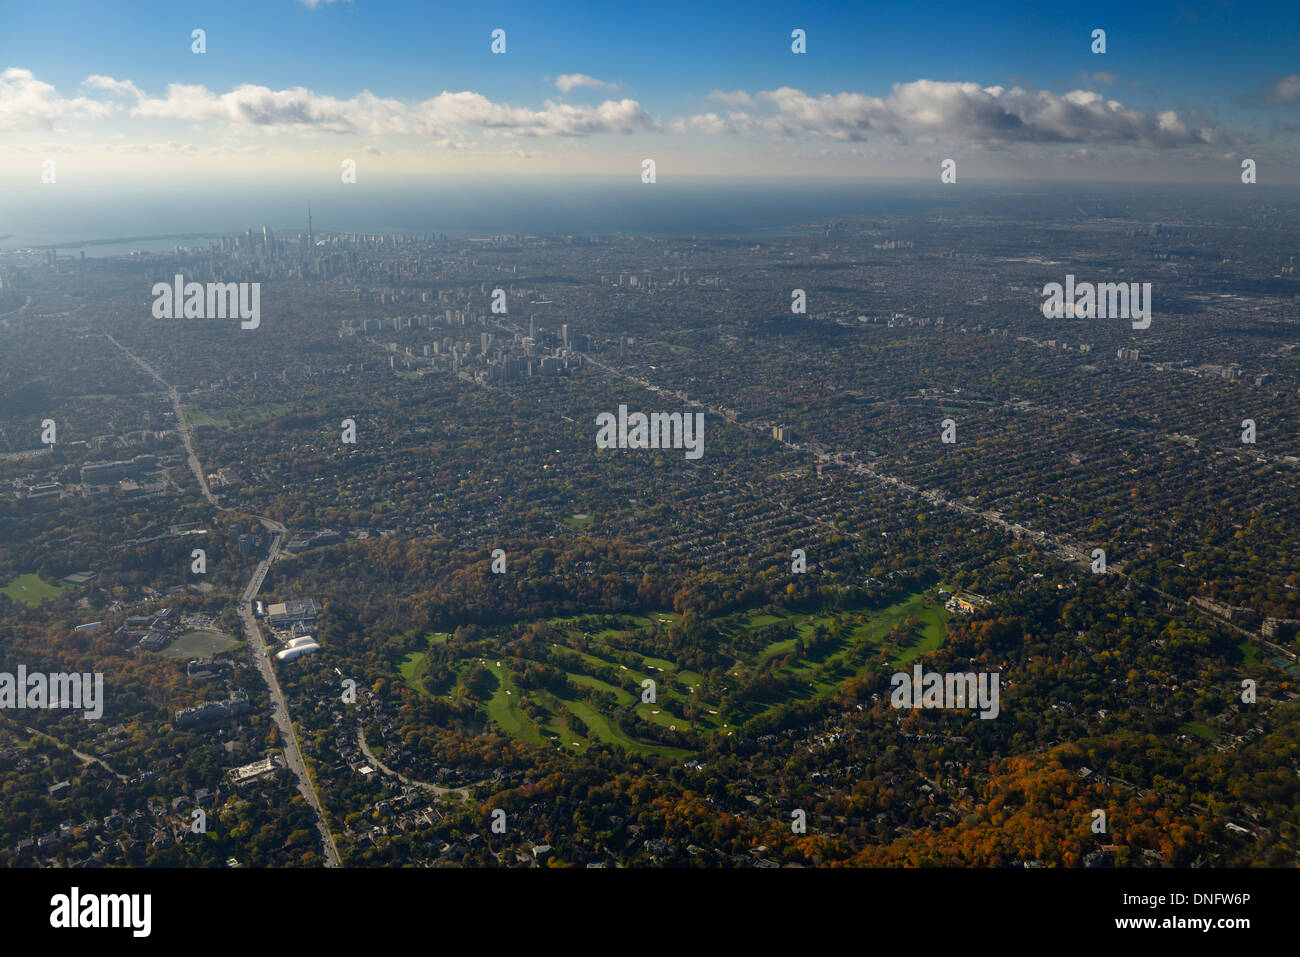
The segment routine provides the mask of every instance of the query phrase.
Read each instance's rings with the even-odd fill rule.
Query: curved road
[[[425,789],[430,791],[439,797],[452,793],[461,795],[462,801],[470,800],[469,786],[458,788],[448,788],[408,778],[402,774],[387,767],[373,754],[369,748],[364,735],[364,729],[358,726],[358,746],[367,759],[384,774],[397,779],[405,784]]]

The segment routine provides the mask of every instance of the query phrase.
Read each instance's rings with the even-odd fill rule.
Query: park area
[[[476,642],[452,663],[453,679],[446,695],[433,694],[422,681],[426,651],[410,654],[398,667],[403,680],[424,697],[448,697],[457,687],[463,692],[465,675],[478,672],[474,697],[481,701],[490,727],[531,744],[578,750],[599,742],[650,755],[681,758],[693,751],[677,745],[676,732],[698,739],[729,736],[779,707],[834,695],[850,680],[903,667],[943,644],[949,615],[931,589],[878,608],[840,608],[810,614],[772,606],[731,614],[710,622],[712,651],[730,664],[712,667],[707,676],[685,665],[669,651],[680,616],[667,612],[614,615],[583,615],[547,620],[549,646],[524,658],[498,653],[489,642]],[[540,663],[561,673],[563,679],[547,687],[524,687],[519,680],[525,669]],[[429,646],[448,644],[449,634],[430,636]],[[657,741],[656,727],[666,731],[672,745]]]
[[[22,602],[30,606],[36,606],[59,595],[65,586],[49,584],[40,579],[37,575],[29,573],[20,576],[0,587],[0,594],[5,594],[12,600],[16,602]]]

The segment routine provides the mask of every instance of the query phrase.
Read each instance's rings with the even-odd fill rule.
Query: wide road
[[[166,390],[172,403],[177,422],[177,430],[186,449],[189,464],[204,497],[214,507],[221,507],[210,490],[198,458],[193,447],[190,428],[177,390],[163,379],[151,366],[120,343],[112,336],[105,333],[106,338],[125,354],[134,361]]]
[[[270,566],[278,554],[287,532],[284,525],[262,516],[259,520],[272,534],[272,541],[266,556],[258,564],[240,599],[237,607],[254,660],[270,693],[272,716],[280,733],[286,764],[298,778],[298,789],[313,810],[317,828],[326,857],[326,866],[339,866],[338,853],[324,813],[302,757],[288,707],[276,677],[264,639],[253,612],[253,601],[260,590]]]
[[[261,588],[270,565],[274,561],[287,534],[285,526],[267,517],[249,516],[259,521],[273,536],[266,556],[257,565],[236,606],[254,659],[268,689],[272,710],[272,717],[278,728],[287,765],[297,778],[299,791],[312,809],[326,860],[326,866],[337,867],[340,863],[337,850],[322,807],[302,757],[289,709],[277,680],[264,639],[253,612],[253,602]],[[108,334],[106,338],[136,363],[169,393],[177,420],[177,428],[187,452],[189,463],[205,499],[220,511],[235,511],[220,506],[208,485],[199,460],[194,450],[190,431],[177,390],[163,379],[151,366]]]

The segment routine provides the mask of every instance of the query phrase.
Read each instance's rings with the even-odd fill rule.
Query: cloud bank
[[[83,121],[124,114],[128,117],[287,131],[308,131],[365,135],[408,134],[443,137],[467,127],[520,136],[555,136],[578,137],[606,133],[628,133],[659,128],[659,124],[635,99],[607,100],[595,106],[578,106],[547,101],[541,110],[499,103],[473,91],[445,92],[425,101],[410,103],[364,91],[346,100],[321,94],[304,87],[277,90],[246,83],[222,94],[199,84],[170,83],[162,96],[152,96],[129,81],[101,75],[90,75],[82,84],[84,90],[101,94],[106,98],[60,97],[54,87],[36,79],[29,70],[9,69],[0,74],[0,129],[62,130]]]
[[[896,84],[885,98],[850,92],[814,96],[790,87],[754,93],[716,91],[710,96],[726,104],[753,108],[729,112],[725,119],[712,112],[686,117],[672,125],[676,132],[732,133],[743,135],[764,135],[790,140],[819,138],[851,142],[866,141],[870,134],[903,139],[921,137],[990,145],[1020,143],[1074,143],[1130,145],[1157,149],[1222,142],[1224,133],[1207,125],[1195,125],[1171,110],[1149,113],[1127,107],[1094,91],[1076,90],[1062,94],[964,82],[917,81]]]

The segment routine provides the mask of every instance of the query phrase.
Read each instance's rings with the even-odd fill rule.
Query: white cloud
[[[217,94],[203,86],[177,83],[169,85],[165,96],[160,98],[142,97],[131,111],[132,116],[200,122],[220,122],[266,128],[296,128],[342,133],[410,133],[427,132],[408,106],[397,100],[380,98],[366,91],[346,100],[319,94],[302,87],[280,90],[248,84],[242,85],[227,93]]]
[[[545,110],[537,111],[494,103],[480,94],[469,92],[451,93],[445,92],[421,105],[421,113],[435,126],[476,126],[525,136],[548,135],[580,136],[596,133],[630,133],[638,129],[655,129],[658,123],[634,100],[606,101],[595,107],[571,105],[547,101]]]
[[[573,88],[586,87],[596,89],[611,90],[616,88],[616,84],[606,82],[581,73],[559,75],[555,80],[555,86],[562,92],[568,94]]]
[[[1077,90],[1063,94],[969,83],[922,80],[895,85],[885,99],[851,91],[813,96],[791,87],[759,92],[750,98],[760,109],[731,112],[724,124],[712,112],[692,117],[686,123],[705,132],[728,132],[791,139],[814,137],[843,141],[863,141],[869,133],[902,139],[927,138],[991,145],[1021,142],[1102,143],[1162,148],[1214,142],[1222,138],[1221,132],[1209,126],[1194,127],[1171,110],[1149,115],[1091,91]],[[739,91],[712,95],[729,103],[742,103],[749,94]]]
[[[1300,103],[1300,74],[1294,74],[1279,78],[1265,91],[1265,99],[1272,103],[1287,104],[1295,104]]]
[[[31,71],[18,68],[9,68],[0,73],[0,129],[15,130],[55,130],[70,122],[107,116],[115,110],[115,105],[84,97],[64,98],[59,96],[54,86],[36,79]]]
[[[494,102],[473,91],[447,92],[415,105],[378,97],[366,91],[348,100],[340,100],[301,88],[277,91],[247,84],[220,96],[203,87],[172,84],[163,100],[143,100],[132,113],[199,121],[214,120],[265,127],[309,128],[322,131],[344,133],[442,135],[448,127],[467,126],[501,130],[524,135],[562,135],[573,136],[654,128],[657,124],[634,100],[608,101],[594,107],[546,103],[546,109],[538,111]]]
[[[738,90],[730,92],[719,90],[714,90],[709,95],[710,98],[718,100],[730,106],[754,106],[754,101],[750,94],[742,90]]]
[[[671,131],[678,134],[684,134],[690,129],[698,130],[708,134],[715,134],[729,131],[729,125],[715,113],[710,113],[696,115],[685,119],[678,119],[671,126]]]
[[[131,81],[97,74],[86,77],[76,95],[65,97],[27,70],[12,68],[0,72],[0,130],[64,131],[85,126],[102,142],[119,134],[154,145],[187,138],[176,123],[205,126],[205,140],[216,130],[241,135],[257,131],[306,137],[335,134],[363,137],[388,150],[395,145],[386,137],[409,136],[443,148],[477,148],[476,138],[580,137],[659,130],[663,126],[633,98],[609,99],[592,106],[546,100],[539,108],[496,102],[476,91],[445,91],[425,101],[410,101],[378,96],[367,90],[343,99],[300,87],[278,90],[247,83],[221,93],[199,84],[175,83],[153,96]],[[735,134],[792,143],[826,141],[847,143],[884,138],[913,145],[959,143],[973,149],[995,149],[1011,144],[1127,145],[1160,148],[1212,144],[1220,150],[1234,145],[1198,111],[1144,111],[1130,108],[1098,91],[1078,89],[1065,93],[968,83],[921,80],[894,85],[885,98],[854,92],[814,95],[788,86],[758,92],[714,90],[709,96],[730,109],[678,118],[668,126],[674,133]],[[1276,80],[1268,95],[1279,102],[1300,102],[1300,74]],[[581,74],[566,74],[555,81],[562,90],[604,82]]]
[[[474,91],[444,92],[431,99],[414,103],[377,96],[366,90],[344,100],[302,87],[276,90],[247,83],[221,94],[199,84],[172,83],[161,96],[151,96],[131,81],[95,74],[83,81],[82,90],[99,92],[104,98],[61,98],[53,86],[37,80],[30,71],[13,68],[0,73],[0,129],[48,129],[77,120],[97,119],[124,112],[132,119],[182,122],[281,132],[429,136],[459,142],[457,128],[468,127],[524,136],[583,136],[607,133],[625,133],[659,128],[659,123],[634,100],[627,98],[580,106],[547,101],[541,110],[495,102]],[[129,104],[114,101],[125,98],[135,101]]]
[[[82,84],[83,88],[94,90],[102,90],[112,95],[128,95],[138,100],[145,96],[131,80],[117,80],[111,77],[96,74],[87,77]]]

